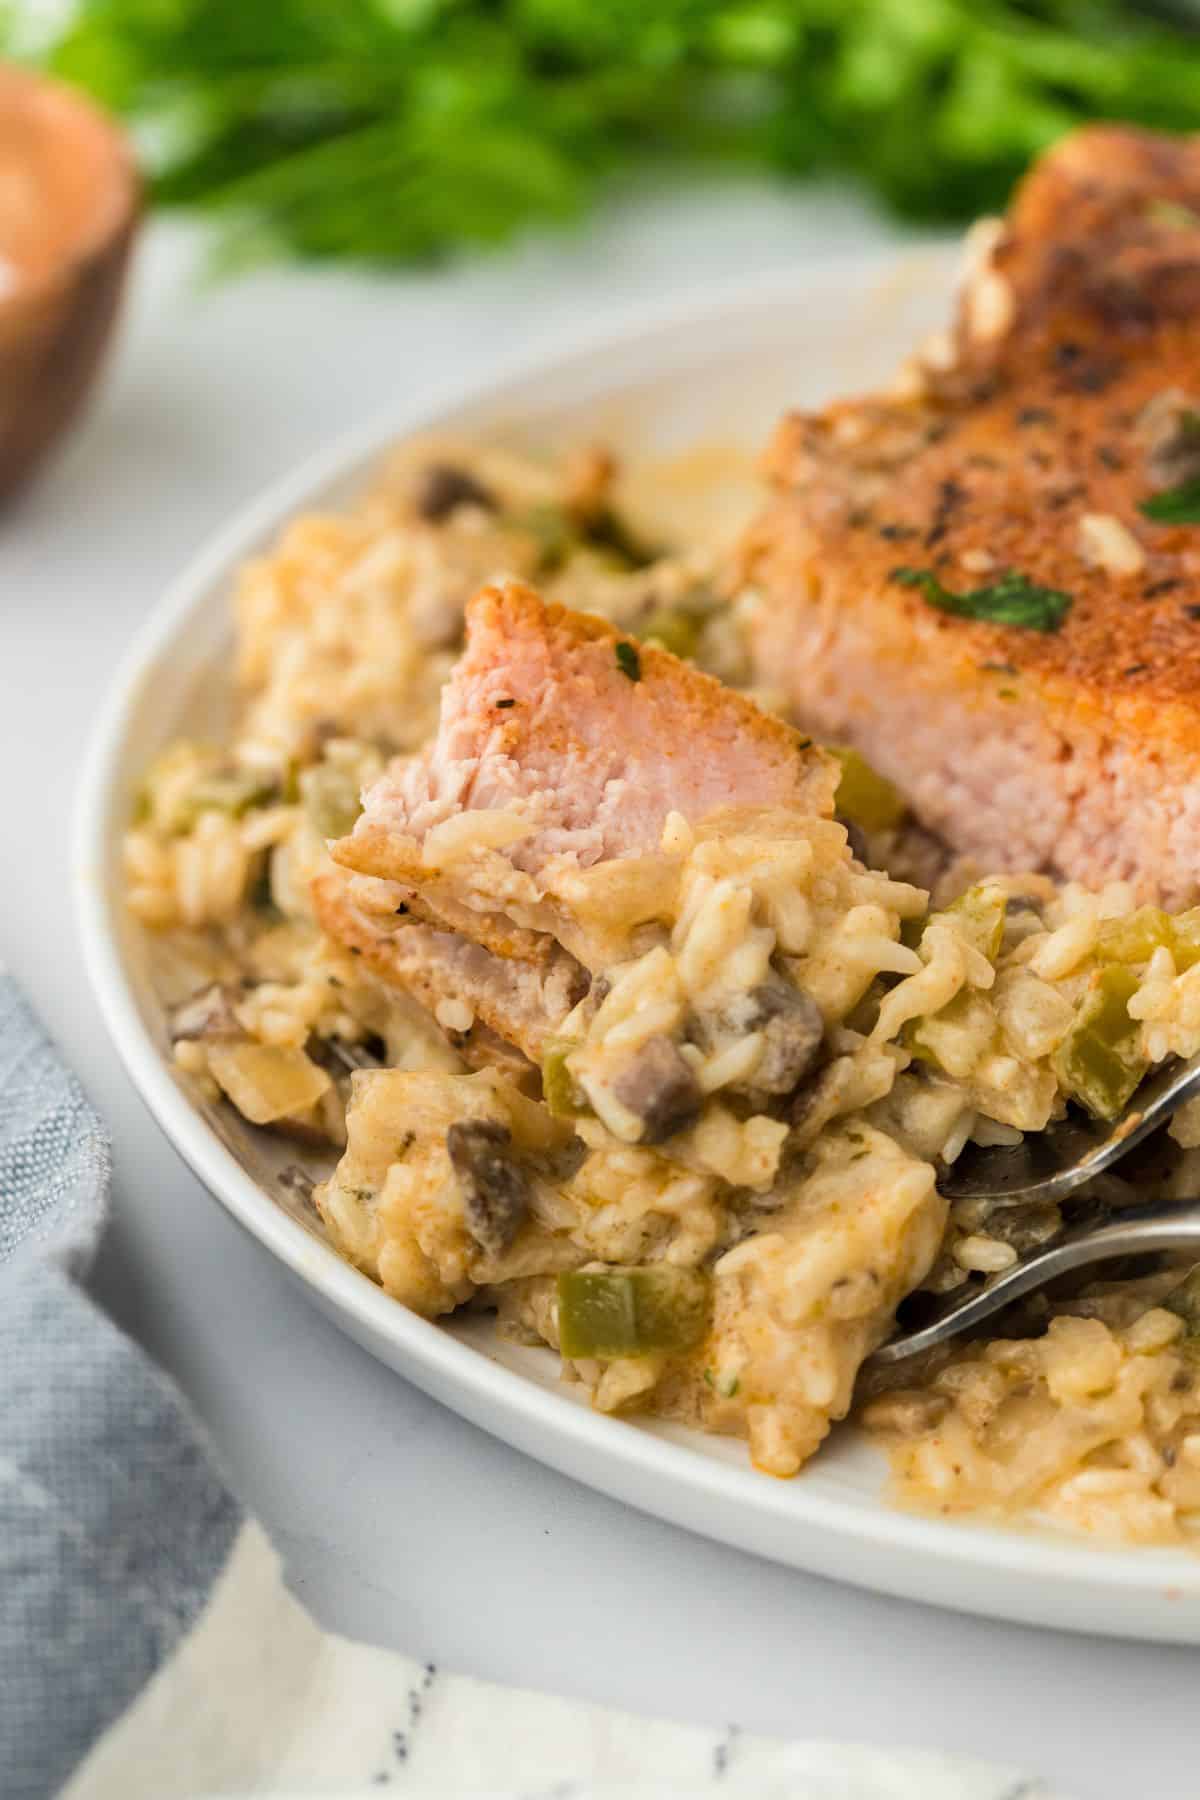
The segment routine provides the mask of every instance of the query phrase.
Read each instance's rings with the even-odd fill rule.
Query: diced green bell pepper
[[[279,796],[279,785],[268,776],[240,771],[221,771],[219,756],[202,745],[188,741],[178,741],[159,754],[150,765],[136,799],[134,814],[135,822],[148,824],[171,835],[189,833],[204,812],[217,811],[234,818]]]
[[[1133,964],[1147,962],[1158,948],[1165,947],[1171,951],[1178,972],[1182,973],[1200,961],[1200,909],[1195,909],[1173,916],[1156,907],[1146,906],[1123,918],[1106,921],[1101,928],[1095,953],[1101,961]]]
[[[1172,951],[1178,973],[1182,973],[1200,961],[1200,908],[1193,908],[1172,918]]]
[[[709,1311],[709,1279],[698,1272],[661,1264],[647,1267],[571,1271],[559,1274],[558,1287],[560,1348],[566,1358],[592,1357],[604,1360],[664,1353],[683,1353],[695,1347],[706,1334]]]
[[[1200,1337],[1200,1263],[1192,1268],[1180,1283],[1162,1298],[1161,1305],[1184,1320],[1188,1337],[1195,1338]]]
[[[510,525],[534,538],[537,548],[539,573],[549,574],[559,569],[579,542],[577,534],[563,509],[550,503],[536,504],[510,519]]]
[[[293,805],[301,802],[301,795],[299,779],[303,766],[299,759],[293,757],[288,759],[284,772],[281,797],[286,804]]]
[[[631,570],[647,567],[664,554],[662,549],[643,540],[620,513],[606,507],[585,523],[584,533],[588,542],[610,553],[621,567]]]
[[[544,1103],[553,1117],[579,1117],[592,1114],[592,1109],[582,1089],[576,1081],[567,1065],[567,1058],[578,1046],[578,1040],[566,1038],[551,1040],[543,1055],[541,1067]]]
[[[1147,962],[1159,947],[1170,946],[1172,937],[1171,921],[1166,913],[1157,907],[1146,906],[1125,917],[1106,921],[1100,929],[1095,953],[1102,962],[1138,963]]]
[[[857,751],[849,747],[829,746],[830,751],[840,761],[842,770],[835,798],[835,807],[838,814],[868,831],[886,829],[899,823],[908,809],[903,798],[891,782],[876,772]]]
[[[1052,1065],[1063,1089],[1095,1116],[1106,1119],[1114,1118],[1132,1095],[1148,1066],[1140,1050],[1138,1026],[1126,1009],[1140,982],[1130,966],[1114,962],[1099,972],[1080,1007],[1071,1029],[1055,1054]]]
[[[256,775],[233,773],[202,778],[188,791],[186,809],[192,820],[207,810],[221,812],[238,819],[248,811],[277,797],[280,791],[276,783]]]
[[[983,882],[969,888],[942,912],[902,919],[900,929],[900,941],[906,948],[919,949],[926,926],[939,919],[950,918],[973,947],[994,963],[1000,952],[1006,923],[1008,899],[1004,890],[994,884]],[[943,1008],[940,1016],[947,1016],[949,1008]]]
[[[358,777],[345,767],[325,763],[303,770],[299,776],[299,788],[308,819],[320,836],[328,840],[345,836],[352,828],[361,811],[360,786]]]
[[[147,824],[161,831],[175,833],[189,830],[195,816],[189,817],[182,798],[189,792],[187,778],[193,775],[198,766],[211,765],[211,754],[205,746],[181,739],[161,750],[145,770],[135,798],[133,816],[134,824]]]
[[[680,606],[663,606],[655,609],[638,627],[639,635],[645,640],[653,640],[679,658],[691,658],[695,653],[698,645],[703,623],[698,615]]]
[[[1007,896],[1002,888],[983,881],[970,887],[945,910],[957,921],[971,945],[993,962],[1001,949],[1007,914]]]

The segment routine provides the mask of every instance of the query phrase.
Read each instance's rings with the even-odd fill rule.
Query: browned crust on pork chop
[[[499,956],[533,961],[551,954],[549,940],[555,936],[586,963],[591,953],[549,891],[550,873],[656,851],[667,815],[676,809],[695,822],[737,805],[789,807],[814,813],[830,813],[837,773],[833,760],[781,720],[664,651],[636,643],[602,620],[544,603],[532,590],[515,582],[482,590],[467,609],[467,646],[446,687],[437,739],[418,756],[396,761],[370,791],[354,832],[331,847],[338,864],[389,883],[415,915],[467,936]],[[466,814],[508,814],[525,832],[490,860],[484,881],[470,855],[457,861],[434,833]]]
[[[714,762],[740,740],[753,744],[761,768],[778,779],[778,804],[810,802],[827,765],[822,753],[782,720],[761,710],[753,701],[659,647],[638,642],[602,618],[543,601],[533,588],[514,581],[483,589],[467,607],[468,650],[463,662],[470,668],[472,634],[481,637],[490,631],[512,644],[535,639],[545,644],[549,659],[578,691],[579,704],[606,704],[603,726],[621,745],[637,737],[653,743],[655,755],[683,771],[701,755]],[[499,715],[498,745],[518,763],[535,749],[542,760],[593,751],[594,741],[584,728],[586,715],[519,702]],[[496,700],[511,697],[500,691],[510,668],[495,668]],[[617,645],[627,645],[635,660],[618,658]]]
[[[1154,524],[1138,507],[1156,489],[1151,405],[1170,392],[1200,404],[1200,139],[1173,140],[1123,128],[1099,127],[1074,134],[1042,159],[1024,182],[989,261],[963,295],[953,335],[954,367],[925,370],[925,391],[911,399],[846,400],[815,414],[793,413],[779,428],[766,463],[781,496],[746,537],[744,572],[773,591],[800,581],[817,588],[824,607],[886,609],[889,637],[912,661],[942,660],[947,680],[996,686],[996,669],[1019,694],[1074,713],[1078,722],[1190,751],[1200,747],[1200,526]],[[1045,633],[948,617],[892,578],[897,565],[930,569],[955,592],[977,588],[990,578],[979,566],[988,557],[995,573],[1011,568],[1073,599],[1060,630]],[[1135,567],[1119,572],[1085,551],[1086,515],[1118,521],[1136,545]]]
[[[410,918],[387,929],[354,901],[353,879],[340,869],[315,877],[310,888],[317,923],[329,937],[360,955],[366,967],[385,984],[406,991],[433,1015],[443,999],[464,1001],[487,1030],[517,1047],[534,1062],[538,1063],[564,1017],[586,991],[589,978],[565,953],[553,947],[533,966],[491,956],[477,944],[468,944],[444,930]],[[486,1044],[473,1059],[470,1045],[459,1040],[468,1061],[490,1066],[496,1059]]]
[[[445,872],[427,864],[410,850],[412,839],[400,839],[388,828],[367,823],[352,835],[329,846],[332,857],[341,867],[395,884],[414,920],[464,934],[499,957],[539,963],[552,954],[553,944],[544,931],[516,924],[501,912],[469,908],[456,898],[447,881]]]

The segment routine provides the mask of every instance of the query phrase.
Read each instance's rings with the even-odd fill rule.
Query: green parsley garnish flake
[[[1006,570],[994,583],[958,594],[947,589],[933,571],[900,566],[892,571],[891,578],[904,585],[919,588],[928,603],[938,609],[956,616],[1047,633],[1058,631],[1072,604],[1072,597],[1064,592],[1035,584],[1017,570]]]
[[[1200,478],[1193,478],[1173,487],[1165,489],[1151,496],[1139,504],[1139,510],[1146,517],[1159,523],[1174,524],[1200,523]]]
[[[631,681],[636,682],[641,679],[641,668],[638,650],[633,644],[625,641],[618,641],[615,647],[616,663],[621,672]]]

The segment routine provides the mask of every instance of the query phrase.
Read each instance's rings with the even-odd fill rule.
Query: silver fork
[[[1020,1146],[968,1150],[938,1178],[939,1191],[951,1199],[987,1199],[998,1205],[1022,1205],[1034,1202],[1057,1202],[1109,1170],[1151,1132],[1166,1122],[1179,1107],[1200,1093],[1200,1055],[1165,1065],[1141,1083],[1130,1103],[1114,1121],[1101,1124],[1073,1116],[1025,1137]]]
[[[953,1164],[939,1180],[939,1190],[949,1198],[987,1200],[999,1209],[1061,1200],[1105,1173],[1188,1100],[1200,1093],[1200,1053],[1188,1060],[1164,1066],[1140,1086],[1132,1102],[1115,1121],[1102,1126],[1070,1119],[1026,1138],[1019,1147],[980,1150]],[[898,1332],[872,1355],[875,1365],[892,1364],[961,1336],[1008,1305],[1062,1275],[1093,1264],[1148,1252],[1194,1250],[1200,1259],[1200,1201],[1159,1201],[1122,1208],[1109,1216],[1065,1226],[1052,1240],[1029,1252],[982,1287],[950,1294],[934,1316],[916,1329]]]
[[[965,1297],[953,1293],[937,1316],[917,1329],[897,1334],[875,1351],[869,1360],[876,1365],[893,1364],[958,1337],[1005,1307],[1057,1277],[1089,1265],[1148,1252],[1192,1250],[1200,1260],[1200,1201],[1157,1201],[1124,1209],[1100,1222],[1068,1226],[1049,1243],[1036,1249]]]

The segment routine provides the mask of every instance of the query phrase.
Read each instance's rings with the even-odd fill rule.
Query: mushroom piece
[[[641,1143],[657,1144],[692,1125],[700,1114],[703,1096],[692,1067],[672,1040],[663,1034],[656,1034],[645,1041],[613,1082],[613,1092],[618,1101],[642,1121]]]
[[[446,1148],[462,1194],[464,1217],[468,1231],[485,1253],[498,1256],[511,1245],[528,1211],[530,1196],[528,1178],[512,1154],[512,1134],[508,1127],[496,1120],[477,1119],[453,1122],[446,1133]]]
[[[195,993],[171,1010],[168,1016],[169,1035],[172,1043],[187,1040],[233,1041],[245,1038],[247,1034],[235,1014],[234,1007],[242,997],[242,989],[234,984],[215,983]]]
[[[276,1177],[276,1184],[282,1191],[298,1200],[305,1207],[314,1207],[313,1195],[316,1184],[315,1178],[299,1164],[291,1163],[281,1169]]]
[[[725,1023],[742,1032],[761,1031],[765,1043],[761,1058],[748,1084],[756,1091],[770,1095],[788,1095],[817,1067],[825,1030],[823,1014],[806,990],[781,980],[763,983],[738,998],[725,1013]]]
[[[416,488],[414,499],[416,510],[422,518],[434,523],[443,521],[461,505],[474,505],[492,512],[496,509],[496,502],[494,494],[467,470],[453,464],[433,463],[423,471]]]

